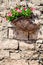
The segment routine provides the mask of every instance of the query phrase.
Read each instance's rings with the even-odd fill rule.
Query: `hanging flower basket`
[[[38,24],[34,24],[31,19],[31,18],[33,14],[32,12],[33,8],[29,8],[28,6],[28,8],[21,6],[23,7],[20,6],[18,7],[14,8],[16,9],[11,9],[10,12],[9,11],[6,15],[6,18],[9,22],[13,23],[16,27],[22,30],[30,32],[32,31],[33,32],[39,28],[39,25]]]
[[[33,34],[39,29],[40,25],[41,24],[36,24],[32,22],[33,12],[31,11],[36,9],[32,8],[28,8],[30,7],[27,8],[22,6],[23,7],[20,6],[18,7],[14,8],[16,9],[11,9],[10,12],[9,11],[6,15],[6,20],[7,18],[8,22],[12,22],[10,23],[12,24],[18,29],[25,32],[28,32],[28,38],[30,36],[32,39],[33,37],[29,35]],[[21,36],[21,35],[20,34],[20,36]]]

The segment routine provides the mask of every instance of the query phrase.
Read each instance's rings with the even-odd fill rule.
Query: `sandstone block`
[[[36,51],[35,50],[31,58],[32,59],[38,59],[39,53]]]
[[[37,5],[41,4],[40,3],[40,0],[36,0],[35,2],[35,0],[31,0],[31,2]]]
[[[28,51],[20,51],[21,58],[28,59],[30,59],[34,52],[35,51],[26,50]]]
[[[28,50],[29,51],[24,51],[20,52],[21,58],[28,59],[37,59],[38,57],[38,53],[36,51],[32,51]]]
[[[37,43],[35,47],[37,48],[34,49],[39,50],[43,50],[43,44],[39,44],[41,43],[38,44]]]
[[[28,61],[27,63],[24,59],[20,60],[15,60],[5,59],[4,62],[1,63],[1,65],[28,65]]]
[[[11,60],[12,59],[17,59],[15,60],[20,59],[20,54],[18,53],[10,53]]]
[[[39,58],[42,59],[43,59],[43,52],[41,53]]]
[[[38,33],[37,39],[42,39],[43,41],[43,26],[41,24],[40,29]]]
[[[9,52],[6,50],[0,50],[0,59],[4,58],[8,58],[9,56]]]
[[[39,65],[39,64],[37,60],[29,60],[29,65]]]
[[[41,50],[43,50],[43,44],[41,44]]]
[[[9,38],[13,38],[13,29],[9,28],[9,34],[8,32]]]
[[[43,19],[43,15],[41,15],[40,18]],[[42,22],[43,22],[43,21],[42,20]]]
[[[0,49],[17,49],[18,47],[18,41],[16,40],[11,40],[7,39],[1,42],[0,43]]]
[[[19,48],[22,50],[34,49],[34,44],[24,43],[26,42],[20,41],[19,44]]]

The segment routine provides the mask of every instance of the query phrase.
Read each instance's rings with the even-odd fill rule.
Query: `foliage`
[[[26,17],[30,17],[32,13],[32,11],[28,6],[28,8],[21,6],[23,7],[18,6],[20,7],[16,7],[15,9],[11,9],[10,12],[9,11],[6,15],[6,19],[11,22],[16,19],[22,16]]]

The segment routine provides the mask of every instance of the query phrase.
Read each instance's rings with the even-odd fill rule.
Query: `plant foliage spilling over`
[[[16,9],[11,9],[10,12],[9,11],[6,15],[6,19],[9,21],[12,21],[22,16],[26,17],[30,17],[32,13],[32,10],[28,7],[29,8],[23,7],[19,7],[21,6],[14,8]]]

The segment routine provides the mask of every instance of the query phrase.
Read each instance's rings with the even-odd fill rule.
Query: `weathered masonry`
[[[14,3],[12,2],[10,1],[14,1],[16,0],[7,0],[7,3],[9,1],[9,6],[8,3],[6,5],[6,0],[2,0],[4,1],[0,0],[0,20],[2,20],[2,22],[0,22],[0,65],[43,65],[43,13],[42,15],[43,7],[43,0],[38,0],[34,1],[36,0],[31,0],[30,2],[32,7],[33,7],[37,8],[37,10],[41,11],[41,14],[38,13],[38,20],[40,23],[40,28],[35,35],[37,36],[37,40],[34,41],[34,39],[30,41],[30,39],[28,42],[28,34],[26,31],[25,35],[23,31],[22,33],[22,31],[17,29],[9,23],[8,22],[4,22],[3,18],[4,18],[6,12],[10,10],[8,9],[12,6],[13,8],[15,6]],[[18,3],[17,0],[16,2]],[[14,4],[10,4],[12,3],[13,3]],[[36,37],[31,37],[34,38]],[[36,18],[35,20],[37,20]]]

